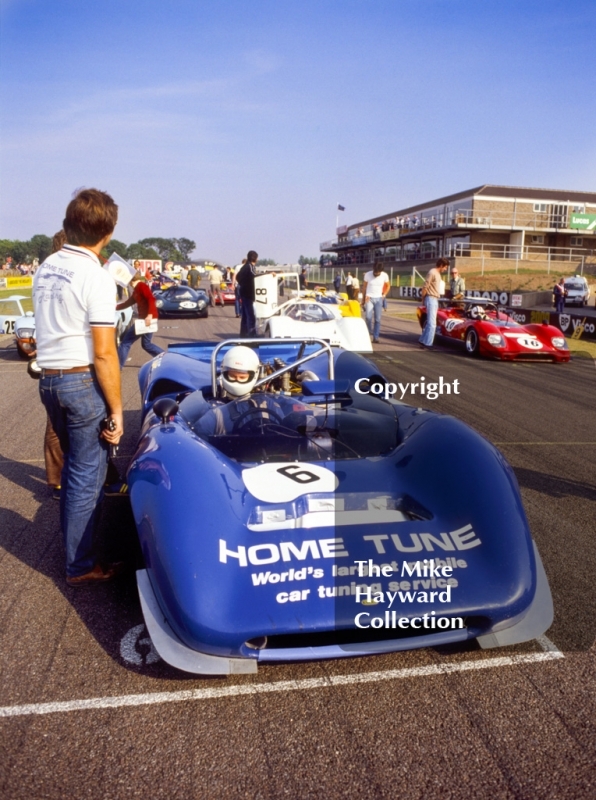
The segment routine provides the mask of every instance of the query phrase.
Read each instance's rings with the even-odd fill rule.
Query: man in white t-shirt
[[[390,280],[381,263],[375,263],[373,270],[365,273],[362,293],[363,297],[362,303],[365,310],[366,321],[373,343],[378,343],[379,337],[383,304],[390,287]]]
[[[120,374],[115,337],[116,286],[109,273],[102,268],[98,256],[111,238],[117,219],[118,208],[110,196],[95,189],[86,189],[79,192],[67,207],[63,225],[67,243],[58,251],[47,258],[36,273],[33,287],[38,363],[41,368],[40,395],[59,440],[64,456],[60,502],[60,517],[66,552],[66,582],[73,587],[110,580],[123,569],[123,563],[100,566],[93,551],[93,541],[108,463],[109,447],[118,443],[123,433],[123,417],[120,386]]]
[[[209,287],[210,304],[213,308],[218,300],[219,298],[222,308],[225,304],[221,292],[221,284],[224,276],[218,267],[214,267],[209,273],[209,279],[210,289]]]

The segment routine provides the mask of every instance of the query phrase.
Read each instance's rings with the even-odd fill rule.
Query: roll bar
[[[222,347],[241,345],[271,345],[277,343],[281,345],[293,344],[300,345],[306,345],[315,344],[320,345],[320,349],[293,362],[260,379],[253,388],[258,387],[269,382],[285,372],[292,370],[324,353],[328,355],[328,380],[334,380],[334,366],[333,353],[330,345],[327,341],[318,338],[298,339],[282,338],[284,339],[259,338],[245,339],[227,339],[218,344],[214,349],[211,356],[211,368],[212,390],[213,397],[217,397],[217,356]]]

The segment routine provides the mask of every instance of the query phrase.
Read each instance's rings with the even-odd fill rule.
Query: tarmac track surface
[[[45,485],[42,451],[45,418],[36,390],[8,337],[0,339],[1,413],[0,481],[3,505],[0,532],[0,745],[0,796],[8,798],[222,798],[226,797],[497,798],[586,798],[596,796],[594,631],[596,546],[594,536],[596,424],[594,409],[596,371],[592,359],[577,358],[568,366],[500,364],[469,359],[460,351],[442,346],[433,352],[418,351],[416,324],[395,316],[401,304],[392,302],[375,357],[387,378],[405,383],[439,378],[460,380],[460,393],[431,401],[403,399],[460,417],[498,445],[515,468],[533,534],[538,544],[553,593],[556,618],[545,642],[483,652],[473,644],[338,661],[263,666],[257,675],[201,680],[178,672],[156,659],[146,638],[133,575],[109,585],[74,591],[65,585],[57,506]],[[138,553],[127,500],[105,499],[101,541],[106,555],[137,560]],[[214,310],[208,320],[162,320],[156,342],[222,337],[238,331],[232,308]],[[135,344],[123,376],[127,431],[119,462],[123,469],[132,453],[140,421],[136,371],[147,355]],[[445,453],[445,469],[457,470],[457,454]],[[202,477],[188,474],[189,493]]]

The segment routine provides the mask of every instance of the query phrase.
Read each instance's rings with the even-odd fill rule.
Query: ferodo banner
[[[591,316],[579,314],[559,313],[529,309],[517,309],[509,313],[516,321],[523,325],[528,324],[541,324],[545,322],[558,328],[567,336],[575,339],[590,340],[596,340],[596,316]]]
[[[466,290],[464,295],[469,298],[475,298],[489,300],[503,306],[508,306],[511,304],[520,304],[519,302],[515,303],[512,301],[522,297],[519,295],[512,295],[509,292],[496,290],[492,291]],[[400,297],[414,298],[421,299],[421,287],[413,287],[401,286],[399,294]]]
[[[491,291],[467,290],[465,292],[465,297],[473,298],[486,299],[503,306],[510,306],[510,293],[506,291],[501,291],[497,290]]]
[[[399,296],[402,297],[421,299],[421,291],[422,287],[415,287],[401,286],[400,289]]]

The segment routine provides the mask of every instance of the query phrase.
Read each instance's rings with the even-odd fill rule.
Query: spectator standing
[[[247,253],[246,262],[241,268],[236,275],[236,281],[239,287],[239,291],[241,303],[241,321],[240,336],[247,338],[256,337],[256,321],[254,308],[255,296],[255,287],[256,265],[258,258],[258,254],[252,250]]]
[[[199,287],[201,277],[199,272],[194,264],[189,272],[187,277],[190,287],[195,290]]]
[[[390,286],[389,276],[383,269],[382,263],[379,262],[374,265],[373,270],[366,273],[364,277],[363,288],[363,299],[362,304],[365,310],[366,322],[374,344],[378,343],[379,339],[381,320],[384,300],[389,290]]]
[[[465,291],[465,279],[459,275],[459,271],[457,267],[454,267],[451,272],[450,289],[452,299],[460,300],[463,299]]]
[[[302,267],[301,271],[299,275],[299,286],[300,290],[306,290],[308,286],[307,278],[307,274],[306,267]]]
[[[336,273],[334,277],[333,286],[334,284],[334,290],[338,293],[340,292],[341,284],[341,275],[339,271],[336,271]]]
[[[42,370],[39,386],[41,398],[60,442],[64,457],[60,503],[60,518],[66,553],[66,581],[71,587],[110,580],[122,570],[123,563],[100,566],[94,553],[93,542],[107,469],[109,445],[117,445],[123,433],[123,417],[118,362],[114,331],[114,282],[108,272],[102,269],[98,255],[110,240],[117,221],[118,208],[109,194],[93,189],[84,189],[68,205],[63,225],[67,242],[60,251],[49,256],[36,273],[33,290],[37,345],[37,361]]]
[[[60,500],[61,492],[62,472],[64,465],[64,458],[59,439],[52,426],[50,416],[46,412],[46,428],[44,438],[44,459],[46,474],[46,482],[52,490],[52,497],[56,500]],[[127,496],[127,485],[122,480],[112,460],[109,459],[104,489],[104,494],[110,496]],[[52,254],[60,251],[66,242],[66,235],[62,229],[54,235],[52,242]]]
[[[353,277],[351,272],[348,272],[346,280],[346,290],[348,295],[348,299],[354,299],[353,288]]]
[[[357,274],[352,277],[352,284],[353,300],[359,300],[360,286],[360,282]]]
[[[565,297],[567,293],[564,283],[565,281],[564,277],[561,277],[557,284],[554,285],[553,291],[555,303],[555,309],[556,313],[564,313],[565,305]]]
[[[186,283],[188,279],[189,270],[186,266],[182,266],[180,274],[180,279],[182,284]]]
[[[137,304],[138,317],[144,320],[146,326],[150,326],[154,320],[158,320],[158,312],[153,295],[150,288],[143,280],[141,273],[136,272],[130,283],[133,289],[132,295],[125,301],[115,306],[118,311]],[[165,351],[152,342],[153,333],[136,334],[134,320],[122,337],[118,350],[118,356],[121,369],[126,362],[130,349],[135,341],[140,337],[142,348],[153,357]]]
[[[225,304],[221,292],[221,285],[223,278],[223,274],[216,265],[209,273],[209,290],[210,306],[215,307],[218,299],[223,308]]]
[[[240,318],[241,314],[241,305],[240,288],[237,282],[237,278],[236,277],[241,268],[246,264],[247,259],[243,258],[241,263],[234,268],[232,272],[232,287],[234,291],[235,297],[235,314],[236,318]]]
[[[436,266],[429,271],[424,285],[422,291],[427,314],[426,323],[419,341],[420,346],[426,349],[432,349],[436,330],[436,320],[438,308],[438,302],[441,295],[444,284],[442,275],[447,272],[450,263],[445,259],[441,258],[436,261]]]

